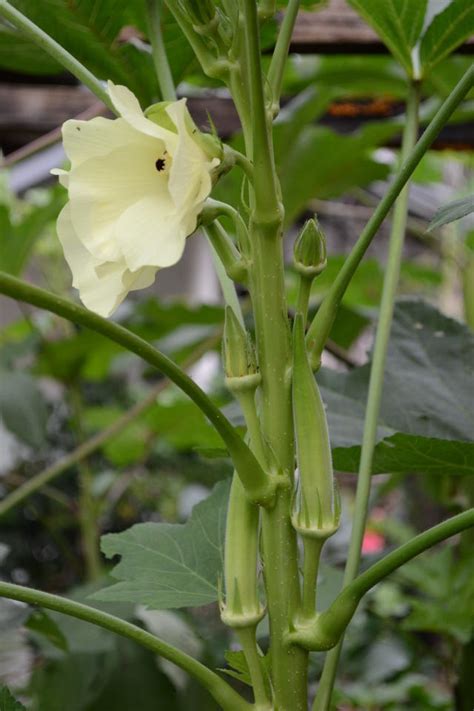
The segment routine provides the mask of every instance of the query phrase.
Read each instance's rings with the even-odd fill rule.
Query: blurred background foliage
[[[144,521],[180,523],[231,469],[220,440],[201,413],[173,387],[118,346],[50,315],[20,305],[14,309],[3,300],[0,339],[0,492],[3,497],[52,470],[44,486],[1,515],[0,574],[3,578],[84,599],[109,581],[110,563],[98,554],[99,536]],[[372,510],[364,545],[364,564],[473,500],[472,381],[474,310],[474,227],[471,217],[426,232],[437,206],[472,193],[472,135],[473,93],[458,110],[443,140],[425,156],[413,179],[407,240],[375,458]],[[395,168],[403,117],[406,77],[395,58],[362,54],[292,54],[284,78],[284,104],[275,126],[275,144],[286,212],[286,249],[288,257],[300,223],[316,211],[328,237],[329,266],[313,285],[310,306],[314,312]],[[368,595],[347,634],[335,702],[339,710],[472,710],[474,578],[472,534],[468,533],[406,566]],[[209,697],[172,667],[133,645],[82,623],[1,601],[0,678],[31,708],[40,711],[127,711],[131,709],[213,709]],[[384,226],[348,290],[331,336],[320,381],[328,408],[334,456],[344,503],[342,529],[328,545],[321,580],[320,605],[325,606],[339,590],[348,537],[361,438],[371,340],[383,282],[388,230]],[[147,37],[148,30],[143,3],[15,0],[15,4],[99,76],[129,86],[145,106],[159,98]],[[132,296],[117,313],[117,319],[192,371],[237,425],[241,415],[225,389],[218,359],[224,311],[217,293],[210,299],[188,283],[194,266],[209,258],[203,238],[191,239],[192,259],[174,275],[176,299],[154,288]],[[69,275],[55,233],[54,222],[65,200],[64,192],[45,175],[28,189],[12,190],[14,173],[21,163],[6,145],[6,162],[0,178],[0,269],[29,278],[61,294],[71,295]],[[238,654],[230,652],[227,631],[220,626],[216,605],[178,610],[147,610],[132,603],[94,603],[129,619],[134,619],[216,667],[232,666],[241,689],[246,677]],[[190,49],[175,22],[166,15],[163,34],[180,93],[209,102],[211,118],[236,147],[242,143],[237,127],[227,120],[228,97],[200,72]],[[5,23],[0,25],[0,79],[9,88],[25,82],[72,84],[54,61]],[[426,122],[472,60],[461,54],[445,58],[423,84],[422,123]],[[240,175],[231,173],[215,188],[216,197],[246,207]],[[295,305],[296,277],[289,262],[287,274],[289,309]],[[272,20],[263,29],[264,46],[271,48],[278,25]],[[314,654],[310,668],[314,685],[322,666],[322,655]],[[471,128],[471,142],[454,140],[462,126]],[[86,455],[68,463],[64,458],[81,446]],[[260,631],[263,648],[268,631],[263,621]]]

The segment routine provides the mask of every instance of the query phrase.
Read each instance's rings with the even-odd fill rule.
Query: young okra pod
[[[318,387],[309,364],[305,344],[303,315],[298,313],[295,318],[293,338],[294,342],[293,357],[293,386],[292,390],[294,421],[299,477],[299,484],[292,519],[294,527],[303,535],[318,538],[325,538],[333,534],[338,528],[340,512],[339,500],[334,487],[332,458],[325,410]]]
[[[238,477],[234,475],[231,490],[227,518],[225,544],[225,564],[224,568],[225,582],[225,603],[221,603],[221,618],[226,625],[235,628],[255,627],[264,615],[264,608],[260,602],[258,591],[259,509],[253,504],[249,500]]]

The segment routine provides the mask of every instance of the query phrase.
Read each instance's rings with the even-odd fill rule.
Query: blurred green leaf
[[[15,699],[7,687],[1,684],[0,689],[0,711],[26,711],[26,708],[20,702]]]
[[[21,35],[21,33],[9,27],[0,25],[0,68],[8,70],[33,75],[52,75],[62,72],[62,67],[49,55],[30,40]]]
[[[48,615],[42,610],[33,610],[24,627],[30,631],[45,637],[49,642],[62,651],[67,652],[68,648],[67,640],[60,628],[52,617]]]
[[[424,34],[421,43],[420,54],[422,66],[425,73],[431,72],[435,66],[474,33],[474,5],[471,0],[453,0],[443,11],[436,15]]]
[[[150,523],[138,524],[121,533],[102,536],[102,550],[107,557],[121,555],[121,562],[113,569],[112,574],[119,582],[94,594],[94,599],[102,600],[135,602],[157,609],[175,608],[208,604],[218,599],[218,579],[223,570],[223,550],[225,522],[229,489],[229,480],[217,484],[212,493],[206,500],[195,506],[189,519],[185,524]]]
[[[452,202],[439,208],[429,225],[428,230],[430,231],[458,220],[474,212],[474,196],[472,195]]]
[[[5,426],[23,442],[34,448],[41,448],[45,442],[47,418],[47,409],[43,398],[33,378],[27,374],[0,369],[0,416]]]
[[[422,30],[428,0],[383,0],[349,0],[349,2],[375,30],[396,58],[411,76],[413,68],[412,59],[412,50],[416,43]]]

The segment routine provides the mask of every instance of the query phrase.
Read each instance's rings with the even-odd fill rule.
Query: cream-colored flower
[[[57,228],[65,256],[73,275],[73,285],[79,290],[81,299],[88,308],[104,316],[110,315],[131,290],[144,288],[152,284],[157,270],[175,264],[182,255],[186,239],[195,229],[199,215],[212,187],[212,173],[220,161],[206,146],[190,118],[184,99],[161,105],[150,113],[152,120],[144,115],[135,96],[126,88],[109,83],[109,94],[121,118],[113,120],[100,117],[87,121],[68,120],[62,128],[64,147],[71,164],[69,172],[58,170],[53,171],[68,190],[69,200],[58,219]]]

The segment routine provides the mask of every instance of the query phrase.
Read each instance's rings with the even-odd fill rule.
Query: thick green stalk
[[[171,384],[168,380],[161,380],[144,399],[137,403],[105,429],[93,436],[69,453],[16,488],[0,502],[0,517],[6,514],[30,496],[41,490],[58,477],[88,457],[110,440],[118,435],[130,424],[154,404],[158,395]],[[198,359],[219,342],[222,333],[218,332],[204,341],[183,364],[183,368],[188,368],[195,363]]]
[[[321,354],[335,319],[339,306],[352,277],[372,240],[403,188],[410,178],[418,164],[424,155],[473,85],[474,75],[474,67],[471,66],[444,102],[426,129],[407,160],[403,164],[366,226],[333,283],[328,293],[325,297],[308,331],[307,340],[310,351],[313,368],[316,369],[320,366]]]
[[[245,33],[246,55],[251,100],[252,120],[254,179],[254,185],[255,191],[258,195],[258,213],[259,221],[267,223],[272,226],[279,223],[281,218],[281,208],[278,198],[278,181],[276,176],[268,117],[265,106],[259,34],[256,0],[243,0],[243,11],[245,23]]]
[[[284,643],[290,624],[300,605],[300,592],[296,537],[290,518],[294,464],[294,450],[290,376],[291,356],[290,340],[284,284],[284,271],[282,241],[282,211],[279,201],[279,186],[275,170],[270,130],[265,108],[259,42],[259,32],[255,0],[243,0],[246,52],[244,77],[248,77],[251,99],[251,114],[243,113],[237,101],[245,137],[247,155],[253,158],[254,168],[253,191],[251,195],[251,225],[252,263],[250,269],[250,287],[254,313],[257,349],[262,382],[260,411],[264,436],[275,459],[282,484],[277,491],[276,504],[272,509],[262,511],[262,549],[264,564],[264,575],[269,616],[271,644],[270,649],[271,673],[275,707],[281,711],[307,711],[307,653],[295,647],[290,648]]]
[[[45,51],[93,92],[113,113],[117,113],[103,84],[83,65],[72,55],[51,37],[8,2],[5,0],[0,0],[0,16],[6,19],[26,36]]]
[[[272,110],[273,114],[277,113],[279,109],[279,103],[282,83],[284,70],[288,55],[292,35],[300,4],[300,0],[289,0],[279,32],[272,58],[268,74],[268,79],[270,84],[272,95]]]
[[[354,517],[349,550],[344,577],[344,587],[356,577],[360,562],[362,545],[367,516],[371,482],[373,453],[375,447],[387,352],[404,243],[408,210],[409,188],[408,183],[397,200],[394,213],[378,323],[373,353],[359,471],[358,475]],[[401,162],[405,163],[415,144],[418,130],[419,85],[411,83],[407,103],[406,120],[402,143]],[[327,656],[314,707],[315,711],[322,711],[329,708],[332,691],[343,640]]]
[[[96,608],[55,595],[29,588],[0,581],[0,597],[16,600],[32,605],[36,605],[91,623],[134,641],[158,655],[174,663],[200,682],[226,711],[250,711],[252,706],[241,698],[228,684],[215,673],[192,657],[141,628],[135,625]]]
[[[155,70],[162,96],[164,101],[175,101],[177,97],[173,78],[164,43],[161,21],[162,9],[162,0],[146,0],[149,31],[149,37],[151,44]]]
[[[273,499],[274,484],[263,470],[250,450],[237,431],[201,388],[176,364],[146,341],[127,329],[88,310],[38,287],[33,286],[4,272],[0,272],[0,292],[13,298],[47,310],[99,333],[134,353],[167,376],[184,392],[188,395],[209,419],[224,441],[248,495],[251,499],[266,505]]]
[[[392,573],[414,558],[437,544],[474,526],[474,507],[464,512],[450,518],[416,536],[384,557],[350,583],[324,612],[315,616],[312,622],[304,622],[288,635],[288,643],[303,645],[306,649],[320,651],[333,648],[345,630],[353,616],[361,599],[375,586]],[[330,700],[329,696],[318,694],[313,708],[318,710],[329,708]]]

